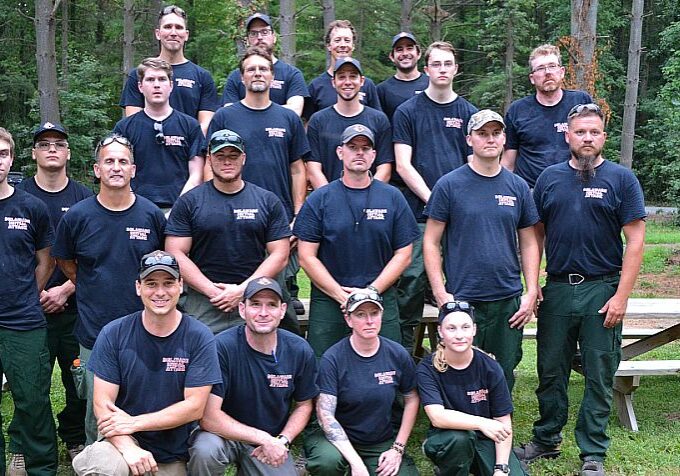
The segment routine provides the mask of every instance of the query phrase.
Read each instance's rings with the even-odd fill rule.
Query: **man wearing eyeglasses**
[[[584,377],[584,393],[575,427],[575,437],[582,461],[581,476],[604,476],[603,464],[610,441],[606,431],[611,409],[614,377],[621,359],[621,334],[629,295],[632,291],[642,262],[646,215],[642,190],[636,176],[629,170],[602,157],[606,136],[603,113],[597,105],[588,103],[574,106],[567,115],[568,127],[565,137],[571,153],[570,161],[550,166],[539,177],[533,192],[540,219],[536,229],[540,246],[545,245],[547,279],[538,311],[537,354],[539,419],[534,422],[532,441],[514,450],[518,457],[528,463],[540,458],[553,458],[559,455],[563,429],[568,417],[568,386],[572,361],[578,343]],[[625,252],[621,236],[622,231],[626,241]]]
[[[173,108],[170,104],[170,96],[173,89],[173,69],[166,61],[155,58],[147,58],[137,67],[138,87],[144,97],[144,109],[138,113],[120,120],[115,126],[114,131],[130,140],[134,147],[136,172],[132,182],[132,189],[138,194],[150,200],[167,213],[180,195],[202,183],[203,175],[205,138],[197,120]]]
[[[160,51],[158,58],[167,62],[172,66],[174,85],[170,98],[170,106],[198,120],[205,134],[216,109],[219,107],[216,89],[213,79],[209,72],[187,59],[184,55],[184,47],[189,38],[189,31],[187,27],[187,15],[183,9],[174,5],[170,5],[163,8],[158,14],[158,24],[155,30],[155,37],[159,41]],[[138,79],[136,69],[132,69],[129,73],[127,81],[122,93],[119,105],[125,109],[125,116],[129,116],[142,110],[145,104],[143,95],[138,88]]]
[[[424,55],[425,70],[429,78],[429,84],[425,91],[401,104],[393,115],[393,138],[397,172],[406,186],[401,189],[419,224],[422,236],[425,226],[426,217],[422,213],[437,180],[447,173],[467,163],[472,152],[466,141],[466,131],[468,120],[478,109],[453,90],[452,83],[458,71],[454,47],[446,42],[435,42],[428,47]],[[408,350],[412,350],[414,329],[420,321],[423,313],[425,292],[427,280],[422,257],[422,238],[417,240],[414,244],[412,263],[401,276],[398,283],[399,307],[402,336],[402,343]]]
[[[14,158],[15,143],[11,134],[0,126],[0,270],[0,284],[4,295],[0,302],[0,365],[7,378],[14,405],[14,414],[7,430],[9,438],[9,451],[13,453],[8,470],[9,475],[30,474],[57,475],[57,443],[50,401],[51,368],[47,343],[46,321],[40,301],[40,295],[54,269],[54,260],[49,256],[54,237],[47,207],[41,200],[24,191],[13,188],[7,180]],[[0,474],[5,474],[5,447],[4,440],[0,448]]]
[[[259,12],[249,16],[245,23],[247,33],[246,40],[248,45],[264,48],[271,54],[273,65],[273,78],[270,84],[270,99],[275,103],[291,109],[300,117],[304,104],[304,98],[310,96],[302,73],[299,69],[278,59],[273,53],[277,40],[277,33],[273,30],[272,19],[267,15]],[[246,90],[239,68],[231,72],[226,82],[221,102],[226,105],[238,102],[246,96]]]
[[[158,207],[143,197],[132,193],[130,183],[135,171],[133,147],[125,137],[114,134],[103,138],[96,147],[94,169],[95,176],[100,179],[100,192],[95,196],[87,198],[72,206],[62,218],[57,228],[56,239],[52,252],[64,274],[75,284],[79,318],[76,322],[74,333],[80,345],[80,364],[85,368],[96,339],[104,325],[113,320],[141,309],[142,304],[135,291],[134,284],[139,261],[143,255],[162,247],[166,219]],[[93,374],[89,369],[86,373],[87,405],[85,428],[88,445],[97,439],[97,426],[92,407]]]
[[[547,166],[569,160],[569,149],[564,137],[567,127],[566,117],[568,112],[574,105],[593,102],[590,95],[583,91],[563,89],[565,70],[561,63],[560,49],[547,43],[534,49],[529,57],[530,81],[536,90],[534,94],[515,101],[509,107],[505,117],[507,141],[501,162],[504,167],[522,177],[533,188],[537,178]]]
[[[79,356],[79,345],[73,334],[74,325],[78,317],[74,283],[67,279],[60,269],[55,269],[40,296],[43,312],[47,321],[47,336],[51,364],[57,361],[61,370],[61,380],[64,388],[65,398],[65,408],[57,415],[58,423],[58,434],[65,444],[71,460],[81,451],[85,442],[84,420],[85,416],[85,402],[78,397],[70,369],[73,362]],[[67,174],[67,164],[70,159],[70,152],[67,132],[60,124],[48,122],[41,124],[34,132],[32,155],[37,167],[36,175],[20,182],[15,188],[24,190],[40,199],[47,205],[51,225],[55,229],[64,214],[76,203],[93,195],[92,191],[83,185],[69,178]]]
[[[473,152],[472,158],[468,164],[447,174],[436,183],[424,212],[428,217],[423,242],[423,252],[426,270],[435,297],[439,306],[456,299],[470,302],[475,308],[477,331],[474,340],[475,345],[485,351],[493,354],[503,370],[511,393],[515,380],[513,371],[522,359],[523,326],[532,318],[538,293],[539,251],[534,229],[538,219],[535,204],[525,181],[502,167],[499,162],[505,140],[503,117],[487,108],[476,113],[469,119],[467,141]],[[521,274],[524,275],[527,291],[524,295]],[[517,252],[518,245],[521,252],[521,267]]]

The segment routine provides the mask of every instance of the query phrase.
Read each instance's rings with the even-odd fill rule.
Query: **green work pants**
[[[479,437],[474,431],[430,429],[427,438],[423,444],[423,450],[425,454],[440,470],[440,474],[448,476],[467,476],[471,473],[477,476],[492,476],[496,458],[495,445],[493,441],[485,438]],[[511,450],[509,460],[510,476],[527,474],[522,468],[516,456]]]
[[[519,309],[520,297],[514,297],[496,301],[486,302],[475,301],[471,302],[475,309],[475,316],[477,331],[473,344],[486,352],[494,355],[504,372],[509,390],[511,393],[515,384],[514,370],[522,358],[522,346],[523,332],[521,328],[510,328],[508,321],[513,314]]]
[[[399,322],[401,330],[401,343],[408,352],[412,355],[414,342],[414,333],[415,327],[419,325],[423,314],[425,294],[427,286],[427,278],[424,266],[423,255],[423,235],[425,227],[425,223],[418,223],[419,230],[420,234],[417,240],[413,242],[412,257],[411,263],[404,271],[397,282],[397,289],[399,316]]]
[[[319,359],[327,349],[340,340],[351,333],[351,329],[347,325],[339,305],[336,301],[328,296],[312,284],[311,289],[309,316],[308,341]],[[384,310],[380,335],[399,343],[401,338],[398,318],[399,312],[397,301],[397,292],[393,287],[382,293]]]
[[[537,364],[539,383],[536,393],[538,398],[540,417],[534,424],[533,430],[534,440],[545,446],[557,446],[561,441],[561,431],[568,418],[568,399],[567,390],[572,361],[578,342],[585,380],[584,393],[575,428],[575,439],[581,451],[581,458],[602,461],[610,444],[606,431],[613,397],[613,382],[621,357],[622,324],[612,328],[605,328],[603,324],[605,315],[597,313],[616,291],[618,284],[618,276],[576,285],[548,281],[543,290],[543,301],[539,307],[537,337]]]
[[[57,475],[57,446],[55,426],[50,402],[51,368],[47,343],[47,332],[45,328],[23,331],[0,328],[0,372],[6,374],[14,404],[14,416],[8,427],[9,445],[9,452],[24,454],[27,474],[31,476]],[[0,474],[5,474],[5,444],[4,437],[0,432]],[[0,414],[0,427],[3,421]]]
[[[311,475],[328,476],[343,476],[349,473],[349,465],[340,452],[326,438],[321,428],[317,426],[312,430],[305,432],[305,438],[304,447],[307,460],[307,469]],[[375,476],[380,455],[391,448],[395,440],[391,439],[382,443],[371,445],[363,445],[353,444],[354,448],[362,459],[370,474]],[[399,476],[415,476],[420,475],[414,462],[408,454],[404,454],[398,473]]]

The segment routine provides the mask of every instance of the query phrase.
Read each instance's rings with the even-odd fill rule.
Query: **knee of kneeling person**
[[[215,459],[215,456],[223,450],[226,441],[220,436],[210,432],[197,429],[191,436],[189,444],[189,450],[190,460],[211,460]]]
[[[346,474],[348,466],[347,463],[340,453],[336,451],[335,453],[329,451],[322,454],[320,454],[308,459],[307,468],[308,472],[313,476],[341,476]]]

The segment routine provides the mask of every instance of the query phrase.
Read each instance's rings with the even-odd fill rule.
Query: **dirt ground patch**
[[[668,272],[665,273],[639,274],[634,290],[634,295],[641,297],[676,298],[680,298],[680,273]],[[673,260],[678,262],[673,264],[680,267],[680,254],[676,253],[671,256]]]

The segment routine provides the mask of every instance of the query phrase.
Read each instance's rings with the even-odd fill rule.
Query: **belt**
[[[577,273],[552,274],[548,274],[548,280],[555,282],[564,283],[568,283],[571,285],[578,285],[586,282],[599,281],[605,280],[611,278],[617,278],[621,275],[618,271],[613,273],[593,276],[587,276]]]

